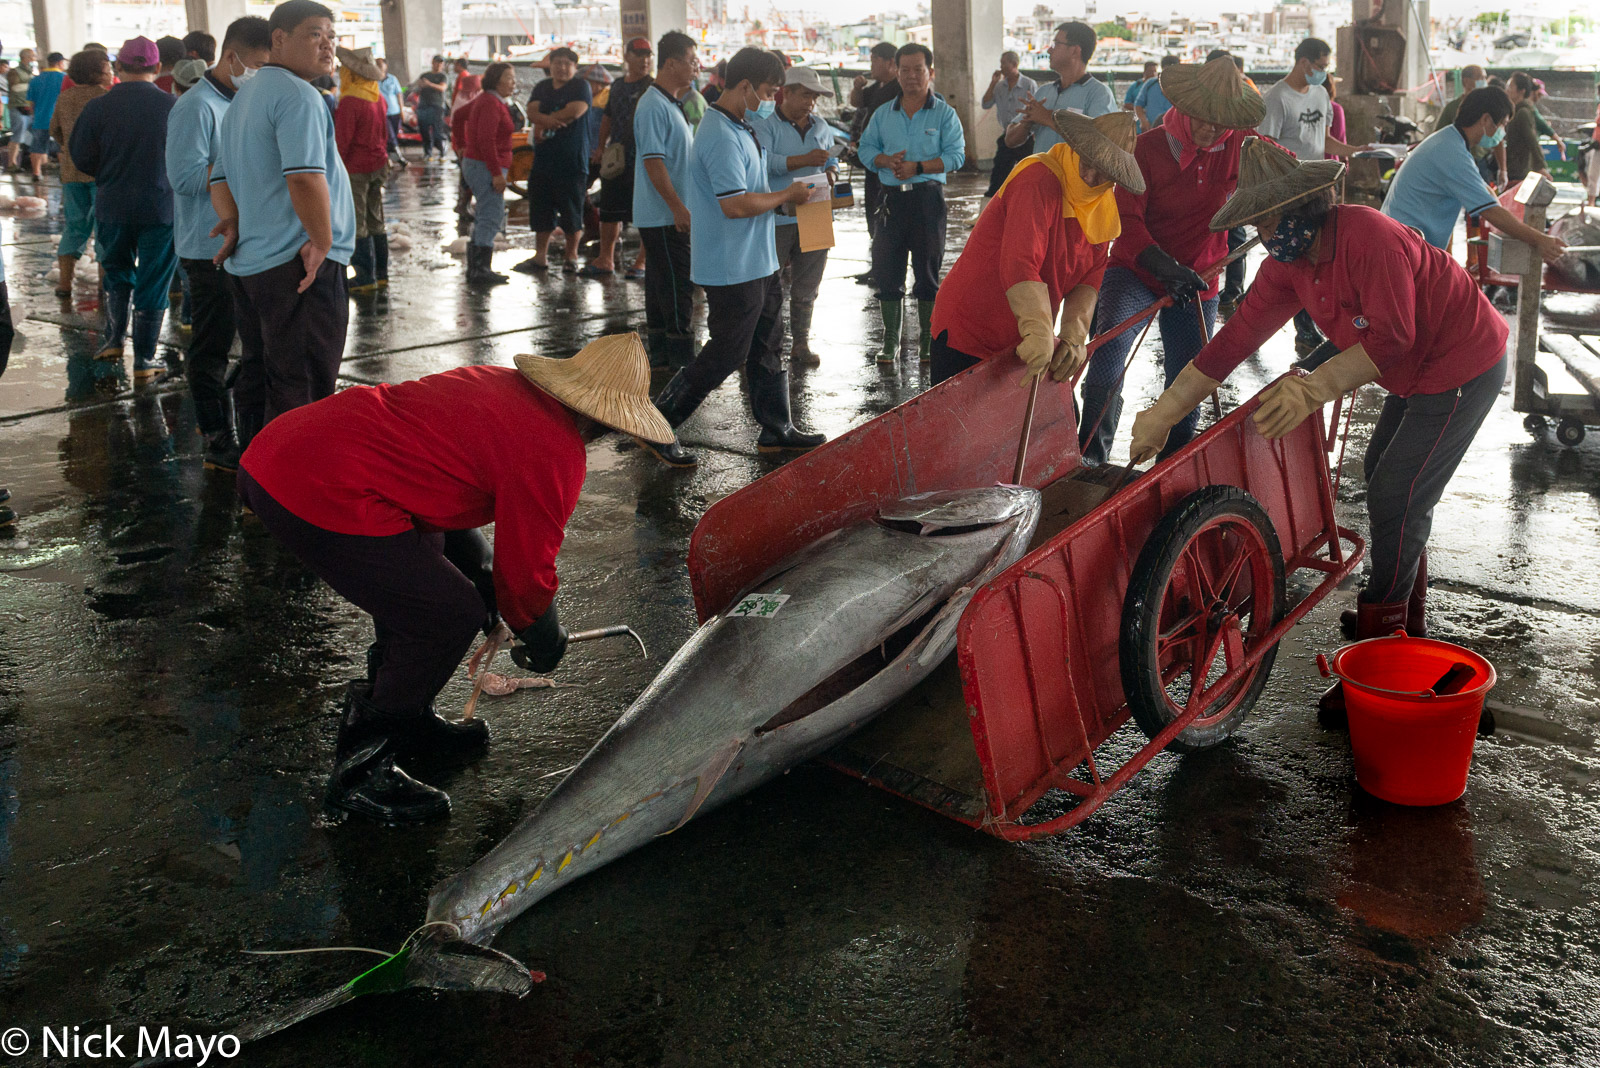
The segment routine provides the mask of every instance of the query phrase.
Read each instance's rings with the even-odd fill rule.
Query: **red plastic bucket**
[[[1366,640],[1339,649],[1332,658],[1331,674],[1343,679],[1357,783],[1370,794],[1392,803],[1420,806],[1447,804],[1464,794],[1484,698],[1496,682],[1496,671],[1486,659],[1460,646],[1441,641],[1408,637],[1399,631],[1393,636]],[[1449,695],[1433,695],[1430,688],[1457,663],[1472,668],[1473,676]]]

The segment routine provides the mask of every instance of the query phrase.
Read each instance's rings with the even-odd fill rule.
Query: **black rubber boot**
[[[708,393],[692,384],[684,372],[679,370],[655,398],[654,403],[670,425],[675,429],[696,409]],[[662,445],[635,438],[638,444],[667,465],[680,468],[691,468],[698,465],[697,454],[683,448],[677,440]]]
[[[131,290],[123,291],[104,290],[102,300],[104,323],[101,344],[95,355],[96,360],[119,361],[123,358],[132,294]]]
[[[210,469],[232,472],[238,471],[241,451],[232,430],[228,429],[206,436],[203,458],[203,466]]]
[[[136,380],[148,379],[167,371],[167,365],[156,353],[165,312],[134,310],[131,316],[130,332],[134,359],[134,376]]]
[[[650,369],[654,370],[667,369],[670,365],[665,330],[647,330],[645,340]]]
[[[328,785],[325,803],[334,809],[391,824],[415,824],[445,817],[451,809],[447,793],[415,780],[394,763],[398,753],[397,738],[406,732],[406,718],[389,716],[369,704],[367,687],[358,683],[349,688],[336,748],[335,763]]]
[[[691,335],[676,335],[668,333],[664,338],[668,364],[673,371],[683,370],[695,357],[694,340]]]
[[[805,451],[818,447],[827,440],[824,434],[802,432],[793,425],[790,413],[789,376],[786,371],[773,373],[756,364],[748,368],[748,382],[752,412],[762,429],[757,442],[758,452]]]
[[[467,250],[467,263],[468,267],[467,280],[470,285],[495,285],[510,281],[507,275],[495,272],[491,269],[493,246],[480,246],[469,244]]]
[[[397,757],[403,760],[431,766],[472,760],[482,756],[489,744],[490,732],[487,721],[477,718],[466,720],[448,720],[438,714],[431,701],[423,715],[410,722],[394,736]]]
[[[373,273],[375,286],[384,286],[388,285],[389,249],[388,237],[386,233],[372,235],[370,239],[373,247]]]

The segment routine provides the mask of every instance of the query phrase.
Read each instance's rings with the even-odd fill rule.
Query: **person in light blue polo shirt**
[[[797,65],[786,72],[782,100],[774,114],[754,124],[758,137],[767,153],[769,177],[775,186],[803,178],[826,174],[829,188],[837,181],[838,167],[833,128],[814,113],[818,98],[832,95],[813,68]],[[776,250],[780,273],[787,267],[790,275],[789,318],[791,333],[790,360],[793,365],[819,367],[820,360],[808,345],[815,301],[826,267],[828,250],[801,251],[796,217],[780,211],[775,221]]]
[[[402,164],[405,160],[399,146],[399,136],[402,118],[402,105],[403,91],[398,79],[389,72],[386,58],[379,57],[375,62],[383,76],[379,83],[379,92],[385,104],[386,121],[389,128],[388,149]]]
[[[219,255],[231,277],[242,353],[233,391],[240,444],[245,447],[261,426],[283,412],[332,394],[343,351],[349,313],[345,271],[354,250],[356,227],[350,182],[336,146],[332,115],[310,80],[332,73],[336,59],[332,11],[314,0],[287,0],[274,9],[268,21],[271,37],[270,62],[240,88],[222,121],[220,155],[211,173],[211,192],[225,246]]]
[[[1474,148],[1492,149],[1502,137],[1514,109],[1504,89],[1487,87],[1466,94],[1456,113],[1453,124],[1435,132],[1411,150],[1397,170],[1382,208],[1383,214],[1419,230],[1428,243],[1441,249],[1448,248],[1456,222],[1462,211],[1479,216],[1506,235],[1534,246],[1547,263],[1559,258],[1566,246],[1561,240],[1527,226],[1502,206],[1482,178],[1472,153]]]
[[[900,96],[875,111],[859,143],[859,158],[873,167],[882,185],[879,225],[872,239],[872,269],[884,328],[878,362],[893,363],[899,356],[907,260],[912,268],[920,324],[919,357],[927,361],[931,354],[931,316],[941,274],[947,219],[944,185],[947,175],[965,162],[965,134],[955,110],[932,90],[933,52],[924,45],[907,44],[897,51]]]
[[[221,237],[212,235],[219,221],[210,196],[210,173],[220,155],[222,120],[239,86],[269,60],[271,37],[266,18],[249,16],[233,21],[224,34],[220,60],[175,102],[169,115],[166,154],[167,173],[174,192],[174,245],[189,280],[193,329],[185,363],[198,428],[205,440],[204,465],[214,469],[237,470],[238,451],[225,375],[236,331],[233,295],[226,271],[213,261],[224,245]]]
[[[773,211],[783,204],[801,204],[809,198],[807,186],[797,182],[777,192],[769,191],[766,155],[748,118],[775,94],[785,75],[782,63],[771,51],[744,47],[728,61],[725,91],[707,112],[696,135],[687,184],[693,281],[706,290],[708,339],[701,352],[666,385],[654,401],[672,427],[679,427],[710,393],[743,364],[746,370],[751,410],[761,428],[756,447],[762,452],[812,449],[823,442],[824,435],[799,432],[790,419],[788,375],[782,361],[782,292],[775,249]],[[698,459],[676,442],[660,446],[640,442],[670,466],[693,467]]]
[[[1164,115],[1172,105],[1161,88],[1159,77],[1149,79],[1142,85],[1136,98],[1134,109],[1142,131],[1153,129],[1162,122]],[[1174,55],[1165,55],[1161,61],[1162,70],[1180,63],[1180,59]]]
[[[689,195],[692,131],[681,101],[699,71],[695,40],[678,31],[670,31],[657,42],[658,71],[655,80],[637,101],[633,123],[636,152],[632,215],[645,252],[645,300],[647,344],[652,366],[680,370],[694,357],[693,348],[690,213],[684,199]]]
[[[1062,142],[1051,117],[1057,110],[1066,110],[1092,118],[1117,110],[1115,98],[1109,86],[1089,74],[1087,65],[1096,48],[1097,38],[1092,27],[1080,21],[1068,21],[1057,26],[1048,54],[1052,71],[1056,73],[1057,80],[1043,86],[1029,99],[1024,101],[1023,111],[1007,129],[1006,140],[1007,145],[1018,145],[1032,132],[1034,153],[1044,152]]]

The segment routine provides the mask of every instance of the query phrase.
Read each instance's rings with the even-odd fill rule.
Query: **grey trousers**
[[[801,252],[799,238],[799,225],[775,225],[777,258],[781,272],[787,267],[789,286],[789,317],[793,341],[803,344],[808,342],[813,309],[826,267],[828,250],[824,249],[811,252]]]
[[[1368,547],[1370,571],[1360,601],[1386,604],[1405,600],[1413,586],[1419,559],[1430,534],[1434,508],[1502,389],[1507,372],[1504,357],[1495,366],[1453,391],[1404,397],[1391,394],[1385,400],[1364,458],[1370,532]]]

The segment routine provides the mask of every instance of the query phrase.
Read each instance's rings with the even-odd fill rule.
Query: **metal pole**
[[[1023,475],[1031,434],[1031,426],[1033,421],[1036,403],[1041,383],[1044,377],[1045,372],[1034,378],[1031,386],[1019,443],[1012,481],[1013,485],[1023,485]]]

